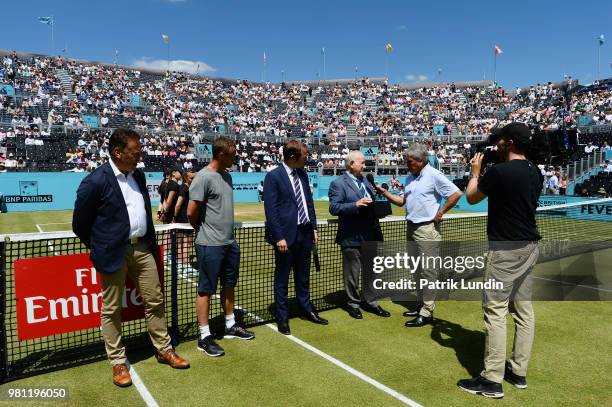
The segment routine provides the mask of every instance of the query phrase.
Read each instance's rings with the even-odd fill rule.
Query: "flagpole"
[[[52,14],[51,19],[51,37],[52,53],[52,57],[55,53],[54,44],[54,17]]]
[[[326,78],[326,53],[324,48],[323,50],[323,79],[325,82]]]
[[[385,77],[388,81],[388,61],[389,57],[388,56],[389,52],[386,52],[385,57]]]
[[[598,56],[597,73],[597,81],[599,81],[600,77],[600,68],[601,50],[602,43],[603,42],[599,41],[598,52]]]
[[[494,86],[496,86],[496,65],[497,53],[495,47],[494,49],[494,73],[493,78]]]

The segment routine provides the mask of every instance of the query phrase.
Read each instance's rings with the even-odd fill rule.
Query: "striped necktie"
[[[298,175],[295,169],[291,172],[294,188],[294,192],[298,208],[298,224],[304,224],[308,222],[308,219],[305,211],[304,204],[302,198],[302,194],[301,183]]]
[[[366,190],[363,181],[357,178],[358,187],[362,198],[366,197]]]

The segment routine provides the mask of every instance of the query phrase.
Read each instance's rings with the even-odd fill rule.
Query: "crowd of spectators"
[[[24,137],[26,146],[41,146],[54,124],[81,130],[76,145],[67,146],[66,164],[75,164],[73,170],[93,169],[109,157],[106,147],[110,128],[126,126],[136,128],[143,133],[145,168],[150,158],[169,157],[185,170],[197,165],[194,148],[208,134],[232,134],[240,141],[236,169],[248,172],[269,171],[280,163],[279,145],[287,136],[308,140],[313,147],[309,163],[313,168],[335,168],[340,166],[347,151],[357,145],[376,148],[376,165],[386,167],[403,165],[402,152],[409,140],[419,139],[429,144],[431,156],[442,165],[466,165],[471,143],[460,136],[488,135],[491,128],[512,121],[523,121],[540,130],[576,127],[585,115],[591,125],[612,124],[612,93],[609,86],[582,90],[568,95],[568,86],[558,86],[548,83],[510,91],[494,86],[457,86],[453,84],[408,89],[404,86],[365,79],[324,85],[252,83],[244,80],[216,80],[178,72],[154,73],[113,65],[89,64],[85,62],[38,56],[22,58],[13,52],[2,57],[0,81],[14,86],[16,96],[0,95],[0,122],[11,126],[0,133],[0,148],[8,146],[5,141],[11,137]],[[98,129],[87,129],[88,118],[96,120]],[[19,156],[19,152],[5,148],[5,155]],[[14,159],[28,162],[29,156],[23,155]],[[449,142],[448,135],[457,136]]]

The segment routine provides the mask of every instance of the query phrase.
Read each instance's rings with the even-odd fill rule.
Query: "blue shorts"
[[[220,279],[222,287],[235,287],[238,280],[240,257],[240,250],[238,245],[235,241],[231,244],[222,246],[205,246],[196,244],[195,247],[198,264],[199,279],[198,284],[198,293],[214,294],[217,290],[217,283]]]

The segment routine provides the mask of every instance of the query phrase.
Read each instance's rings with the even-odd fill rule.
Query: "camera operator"
[[[486,337],[484,359],[484,369],[478,377],[458,381],[458,387],[471,393],[493,398],[503,398],[502,380],[506,381],[520,389],[527,388],[526,373],[534,337],[535,320],[531,301],[532,271],[538,257],[538,241],[540,237],[535,218],[536,207],[542,188],[543,178],[537,166],[526,158],[525,153],[532,143],[533,135],[526,125],[514,122],[507,125],[491,136],[496,143],[498,156],[503,162],[490,166],[482,176],[483,154],[478,153],[471,159],[471,175],[466,192],[468,203],[475,204],[488,197],[488,210],[487,231],[489,243],[485,280],[493,279],[504,284],[501,290],[484,290],[483,305]],[[506,349],[506,315],[509,310],[516,326],[513,350],[509,361],[505,363]]]

